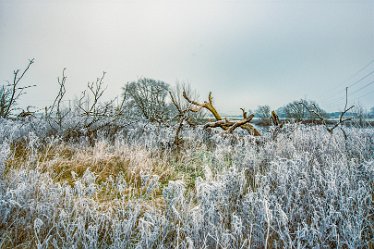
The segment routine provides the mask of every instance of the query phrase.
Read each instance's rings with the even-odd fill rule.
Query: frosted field
[[[172,147],[174,128],[162,128],[148,124],[128,124],[112,133],[104,129],[93,137],[82,129],[78,136],[71,133],[73,125],[66,124],[64,129],[52,135],[45,120],[33,118],[30,122],[0,120],[0,248],[276,248],[369,248],[374,246],[374,211],[373,207],[374,167],[374,129],[345,128],[346,136],[337,128],[332,135],[321,126],[288,125],[274,135],[274,129],[260,137],[239,134],[229,135],[220,131],[188,128],[183,129],[184,144],[180,151]]]

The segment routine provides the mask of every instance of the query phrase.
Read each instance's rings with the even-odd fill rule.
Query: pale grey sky
[[[358,81],[350,90],[352,103],[359,101],[366,107],[374,106],[374,73],[361,80],[360,79],[374,70],[374,63],[357,73],[362,68],[374,59],[374,1],[291,0],[277,1],[171,0],[102,1],[74,0],[0,0],[0,81],[12,80],[13,69],[25,67],[29,58],[36,59],[24,83],[36,83],[37,87],[29,90],[23,98],[24,103],[41,107],[51,103],[57,91],[57,77],[66,66],[68,99],[84,90],[88,81],[93,81],[106,70],[107,98],[119,95],[123,84],[143,76],[161,80],[173,84],[177,81],[187,82],[200,93],[201,99],[205,99],[209,91],[213,92],[218,109],[226,113],[239,113],[239,107],[254,108],[258,105],[268,104],[275,109],[295,99],[306,98],[315,100],[328,111],[342,109],[343,103],[344,87]]]

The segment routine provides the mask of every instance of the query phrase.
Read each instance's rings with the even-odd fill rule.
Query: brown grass
[[[101,184],[108,180],[110,176],[114,178],[122,174],[128,186],[124,192],[128,199],[138,198],[144,196],[147,186],[141,186],[141,176],[144,172],[148,175],[158,175],[160,187],[155,190],[151,195],[155,198],[162,196],[162,188],[167,185],[170,180],[176,180],[182,178],[175,168],[171,166],[170,158],[155,152],[151,153],[140,148],[129,148],[125,147],[117,148],[100,143],[93,147],[88,147],[79,148],[62,142],[52,146],[43,146],[37,150],[36,160],[30,161],[31,152],[32,153],[25,140],[12,143],[10,156],[6,162],[5,176],[12,170],[23,168],[33,169],[37,168],[40,172],[49,174],[55,183],[65,183],[74,186],[76,180],[82,177],[87,170],[91,171],[96,177],[95,184]],[[96,200],[110,200],[117,196],[106,196],[102,193]]]
[[[14,170],[25,169],[36,169],[42,173],[47,173],[55,183],[68,184],[74,187],[76,180],[80,179],[84,174],[88,170],[93,173],[96,177],[95,183],[101,186],[92,198],[98,205],[98,210],[105,212],[114,212],[119,205],[136,200],[141,206],[141,214],[150,209],[165,210],[165,203],[162,194],[163,188],[168,185],[168,181],[180,178],[174,168],[170,166],[170,162],[167,157],[148,152],[140,148],[130,148],[124,147],[118,148],[114,148],[105,144],[99,144],[94,147],[76,147],[63,142],[50,146],[45,146],[41,147],[37,150],[33,160],[30,159],[32,155],[32,151],[27,145],[27,141],[18,141],[11,144],[11,152],[6,164],[6,168],[5,177],[12,177],[10,173]],[[2,248],[35,248],[35,238],[32,226],[22,227],[7,227],[9,236],[3,244]],[[142,174],[158,176],[159,185],[153,189],[152,193],[147,193],[148,184],[142,184],[141,177]],[[121,193],[119,189],[103,184],[111,177],[114,179],[122,175],[127,185],[127,186]],[[29,215],[19,210],[18,209],[17,218]],[[74,177],[72,172],[75,172]]]

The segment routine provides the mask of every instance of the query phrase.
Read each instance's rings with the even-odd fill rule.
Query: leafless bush
[[[73,106],[67,107],[63,105],[64,99],[66,92],[66,83],[67,77],[65,73],[66,69],[63,69],[61,78],[58,78],[59,90],[55,99],[51,106],[45,108],[45,118],[51,129],[51,134],[57,134],[61,136],[66,140],[73,139],[79,139],[80,137],[87,136],[92,144],[97,137],[98,132],[105,132],[108,136],[112,136],[120,129],[126,125],[122,120],[123,112],[123,106],[124,102],[117,103],[115,99],[104,102],[101,101],[103,95],[106,89],[104,82],[105,72],[93,82],[89,82],[87,85],[87,90],[83,91],[80,97],[77,101],[73,102]]]
[[[364,107],[359,103],[358,102],[352,110],[354,114],[354,119],[355,123],[361,127],[363,127],[365,125],[369,115],[368,114]]]
[[[353,106],[348,107],[348,86],[346,89],[346,94],[344,110],[340,113],[339,120],[339,121],[335,123],[332,127],[329,127],[326,121],[326,117],[320,109],[316,104],[312,104],[311,106],[306,105],[305,103],[301,102],[300,103],[307,111],[317,117],[331,134],[334,130],[335,129],[340,126],[345,122],[346,122],[352,119],[350,118],[346,118],[345,120],[344,116],[347,112],[353,108],[355,107]],[[343,133],[345,134],[344,130],[342,128]]]
[[[194,127],[200,123],[201,123],[205,115],[205,113],[195,109],[191,103],[187,102],[183,96],[183,93],[185,93],[189,96],[195,95],[193,96],[196,97],[196,93],[193,93],[189,85],[177,83],[176,87],[171,91],[169,91],[170,97],[173,104],[176,110],[176,114],[175,118],[177,122],[177,126],[174,141],[174,145],[180,146],[183,140],[180,136],[184,123],[187,123],[190,127]]]
[[[51,128],[54,130],[58,129],[58,131],[61,131],[63,127],[65,119],[69,114],[71,111],[70,106],[68,110],[68,108],[63,108],[62,106],[62,102],[64,97],[66,93],[66,88],[65,86],[67,77],[65,74],[66,68],[64,68],[62,72],[62,78],[58,77],[57,79],[59,86],[59,90],[57,95],[53,103],[50,107],[46,107],[45,110],[45,117]]]
[[[19,99],[25,92],[23,91],[26,89],[37,85],[20,86],[21,81],[22,79],[28,71],[30,67],[34,62],[34,59],[31,59],[25,69],[21,72],[19,69],[14,71],[14,75],[12,83],[9,82],[5,85],[0,86],[0,117],[8,118],[12,115],[14,110],[16,110],[16,106]],[[32,114],[29,110],[28,113],[23,112],[23,116],[29,116],[26,114]]]

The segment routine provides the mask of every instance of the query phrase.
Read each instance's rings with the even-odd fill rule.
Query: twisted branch
[[[191,99],[187,95],[184,90],[183,95],[186,101],[195,106],[199,110],[203,108],[207,109],[211,114],[215,117],[216,121],[205,124],[204,128],[220,128],[228,132],[228,133],[232,133],[235,129],[239,127],[245,130],[250,134],[255,136],[259,136],[262,134],[249,123],[253,119],[254,115],[253,114],[247,117],[247,112],[243,108],[239,108],[242,110],[243,119],[235,122],[225,119],[224,120],[213,105],[213,99],[211,91],[208,96],[208,100],[201,103]]]

